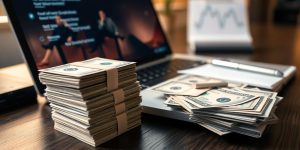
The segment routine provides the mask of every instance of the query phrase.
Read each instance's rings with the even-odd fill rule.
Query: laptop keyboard
[[[149,67],[137,71],[138,77],[138,79],[140,82],[142,89],[149,87],[164,81],[168,79],[172,78],[178,75],[177,72],[179,70],[191,68],[199,66],[205,64],[204,62],[199,61],[195,61],[179,59],[175,59],[168,61]]]

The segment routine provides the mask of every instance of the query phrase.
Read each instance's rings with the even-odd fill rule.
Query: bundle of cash
[[[261,137],[267,125],[277,123],[278,119],[275,113],[276,106],[283,98],[278,96],[276,92],[264,91],[257,88],[247,88],[246,85],[240,85],[231,83],[227,83],[227,87],[224,87],[224,83],[220,88],[219,86],[223,81],[218,82],[214,79],[210,79],[197,76],[184,75],[181,76],[156,86],[151,89],[158,92],[164,92],[167,96],[165,103],[171,107],[181,108],[185,111],[190,114],[190,119],[194,122],[220,135],[224,135],[233,132],[257,138]],[[190,95],[182,93],[188,93],[195,90],[206,90],[205,92],[196,94],[194,93]],[[188,89],[186,86],[181,86],[177,83],[185,83],[190,85]],[[212,83],[217,83],[215,88]],[[181,92],[179,89],[188,91]],[[197,85],[201,85],[199,89]],[[206,89],[203,85],[207,85]]]
[[[67,64],[41,70],[39,76],[41,82],[47,86],[45,95],[52,109],[52,117],[55,123],[54,128],[63,133],[67,134],[93,146],[97,146],[123,133],[140,125],[141,123],[141,107],[140,86],[137,80],[136,69],[136,64],[132,62],[119,61],[100,58],[94,58],[89,60]]]

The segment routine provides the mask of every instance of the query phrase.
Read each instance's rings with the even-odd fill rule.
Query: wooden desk
[[[266,131],[262,138],[258,139],[236,134],[232,134],[221,137],[197,125],[189,123],[154,116],[143,114],[142,121],[142,126],[101,145],[100,148],[125,149],[300,149],[300,74],[298,70],[295,78],[287,85],[279,95],[285,97],[283,101],[279,106],[276,113],[280,119],[279,124],[271,125]],[[94,148],[71,137],[54,130],[49,106],[45,103],[44,99],[40,96],[38,105],[34,105],[15,111],[0,115],[0,149],[94,149]],[[269,23],[252,23],[251,28],[251,32],[254,38],[255,52],[246,54],[204,54],[202,55],[233,57],[265,62],[286,64],[287,65],[295,65],[300,70],[300,28],[295,26],[276,26]],[[185,26],[173,30],[170,40],[175,52],[182,53],[186,52]]]

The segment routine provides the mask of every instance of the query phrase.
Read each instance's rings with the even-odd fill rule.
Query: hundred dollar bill
[[[257,89],[239,88],[237,88],[233,89],[238,91],[245,92],[255,95],[260,97],[254,101],[249,102],[241,105],[235,106],[228,108],[229,109],[250,109],[248,110],[242,110],[244,111],[248,111],[261,112],[270,101],[269,99],[276,99],[277,95],[277,93],[276,92],[264,91]]]
[[[243,91],[249,93],[251,93],[257,95],[265,96],[272,99],[276,99],[277,94],[278,94],[277,92],[265,91],[260,90],[256,88],[255,89],[241,88],[237,90]]]
[[[206,78],[198,76],[186,76],[178,80],[180,81],[180,82],[193,84],[195,85],[197,89],[209,88],[216,87],[227,87],[228,85],[228,83],[224,81],[220,80],[213,79],[209,78]]]
[[[100,58],[95,58],[93,59],[92,59],[80,62],[81,63],[86,65],[84,66],[76,65],[76,63],[67,64],[49,68],[45,69],[39,70],[41,72],[54,74],[61,75],[66,75],[72,77],[80,78],[86,76],[92,75],[97,73],[104,74],[105,69],[112,68],[116,68],[118,69],[122,67],[126,67],[130,66],[130,67],[134,66],[135,62],[131,62],[112,60]],[[102,69],[98,69],[92,66],[100,66],[104,68]],[[91,65],[91,67],[85,67],[89,65]]]
[[[81,63],[89,65],[97,66],[101,66],[101,68],[108,68],[106,69],[113,68],[119,68],[128,67],[126,68],[133,66],[131,65],[135,65],[135,62],[131,62],[115,60],[108,59],[96,57],[96,58],[91,59],[80,62]]]
[[[196,89],[195,81],[196,82],[204,80],[201,78],[197,78],[195,77],[191,78],[189,76],[185,75],[182,76],[179,76],[175,78],[168,80],[153,87],[149,89],[154,91],[163,93],[169,95],[180,95],[193,96],[197,96],[209,90],[210,89]],[[192,80],[187,79],[189,78]]]
[[[255,95],[260,97],[252,101],[238,105],[234,106],[227,107],[222,109],[222,111],[228,111],[237,113],[254,114],[262,114],[264,109],[265,109],[268,104],[269,103],[271,102],[270,99],[275,99],[277,94],[276,92],[261,91],[250,89],[240,88],[242,89],[236,88],[232,90],[234,90],[242,92],[247,92],[247,93]]]
[[[208,108],[219,107],[232,106],[237,105],[248,102],[253,100],[258,97],[256,96],[245,93],[235,91],[224,89],[220,88],[222,89],[214,89],[210,90],[199,96],[194,97],[192,96],[177,96],[176,95],[177,99],[181,99],[183,101],[187,101],[198,107],[198,109]]]
[[[172,81],[164,84],[160,84],[162,85],[152,89],[155,91],[157,91],[162,92],[169,95],[182,95],[197,96],[209,90],[210,89],[196,89],[194,85],[192,84],[185,83],[181,82]]]
[[[239,105],[227,107],[223,109],[230,110],[251,110],[260,105],[266,97],[264,97],[264,95],[256,95],[257,94],[255,93],[248,93],[251,94],[256,94],[254,95],[258,96],[255,100],[244,103]],[[229,90],[233,90],[239,92],[246,92],[239,89],[241,88],[234,88],[232,89],[227,89]],[[263,96],[262,97],[259,97],[259,96]]]
[[[224,111],[229,112],[227,111],[234,112],[241,112],[246,113],[244,112],[251,114],[252,112],[255,113],[260,113],[264,107],[269,101],[269,98],[264,95],[259,94],[255,93],[246,93],[257,96],[257,98],[251,101],[237,105],[226,107],[222,107],[217,109],[216,111]],[[228,90],[232,90],[238,92],[242,92],[244,93],[245,91],[240,90],[237,88],[233,88],[235,89],[226,89]]]
[[[90,75],[95,74],[102,71],[105,71],[101,69],[90,68],[82,67],[69,64],[64,64],[66,65],[62,65],[45,69],[41,70],[38,70],[41,72],[54,74],[70,76],[73,77],[78,78]]]
[[[225,108],[223,108],[217,111],[219,112],[235,114],[251,116],[256,116],[258,117],[262,115],[267,108],[267,107],[271,101],[270,99],[266,99],[265,97],[259,97],[258,99],[259,101],[253,109],[237,109],[236,107],[234,108],[230,107],[229,109]]]

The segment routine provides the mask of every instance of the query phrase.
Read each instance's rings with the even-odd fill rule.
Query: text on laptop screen
[[[150,1],[132,0],[96,0],[55,0],[51,1],[47,0],[30,0],[26,1],[14,1],[13,6],[30,49],[37,66],[39,69],[91,58],[94,57],[103,57],[113,59],[117,59],[133,61],[140,61],[149,59],[159,55],[163,55],[169,53],[169,48]]]

